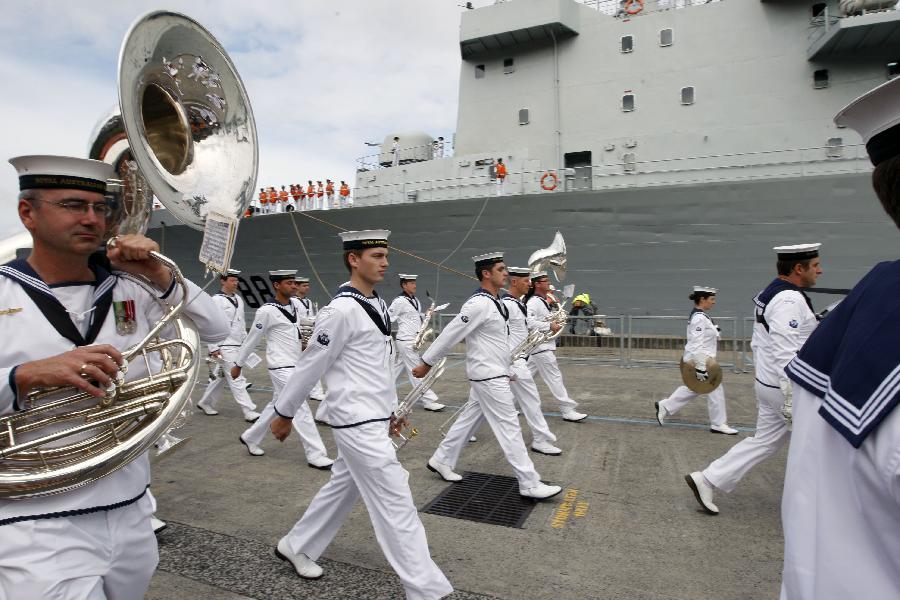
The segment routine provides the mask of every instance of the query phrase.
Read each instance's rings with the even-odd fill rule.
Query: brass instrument
[[[695,364],[693,360],[684,361],[683,358],[680,362],[679,367],[684,385],[696,393],[701,394],[707,394],[713,391],[722,383],[723,377],[723,373],[721,367],[713,357],[707,357],[706,364],[706,370],[708,374],[708,378],[705,382],[697,379],[695,369]]]
[[[415,405],[422,399],[424,395],[434,384],[444,371],[447,359],[445,356],[435,365],[430,370],[405,397],[393,414],[396,422],[401,423],[401,429],[396,435],[401,441],[392,441],[395,450],[399,450],[419,434],[419,430],[408,423],[407,419]]]
[[[119,110],[111,113],[97,127],[89,156],[114,164],[122,179],[108,185],[119,187],[124,210],[119,223],[109,233],[142,233],[146,227],[154,194],[169,211],[186,224],[201,230],[210,211],[237,218],[252,201],[257,169],[257,147],[254,120],[244,87],[226,53],[208,31],[185,15],[157,10],[138,19],[127,34],[119,56]],[[20,402],[24,410],[0,418],[0,498],[36,497],[67,491],[93,482],[138,458],[154,444],[163,449],[179,444],[167,431],[182,424],[199,369],[199,336],[192,322],[180,312],[191,300],[186,281],[173,261],[154,251],[150,256],[170,269],[183,295],[175,307],[160,303],[164,315],[139,343],[123,352],[124,367],[101,400],[69,387],[35,390]],[[119,274],[144,288],[156,298],[159,292],[141,277]],[[126,382],[126,370],[140,377]]]
[[[433,340],[434,336],[434,331],[431,326],[431,322],[434,314],[448,307],[448,303],[435,307],[435,300],[430,298],[430,294],[426,291],[426,296],[431,299],[431,306],[427,310],[422,320],[422,322],[413,342],[413,349],[418,351],[428,342]]]
[[[567,254],[565,242],[561,233],[557,231],[550,246],[544,249],[535,251],[529,258],[528,265],[532,272],[535,273],[542,271],[551,271],[558,282],[564,281],[567,269]]]
[[[222,360],[211,355],[207,355],[204,360],[208,369],[208,381],[212,382],[216,380],[220,377],[219,373],[222,367]]]
[[[315,324],[315,319],[306,317],[298,316],[297,319],[297,323],[300,336],[302,349],[306,349],[313,332]]]

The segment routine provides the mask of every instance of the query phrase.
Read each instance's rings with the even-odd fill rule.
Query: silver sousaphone
[[[123,213],[109,233],[141,233],[146,230],[154,194],[171,213],[187,225],[202,230],[212,212],[232,218],[240,216],[251,201],[257,172],[256,130],[246,90],[226,53],[210,33],[186,15],[158,10],[137,19],[123,42],[119,63],[119,110],[109,113],[96,130],[89,155],[115,165],[119,173]],[[172,270],[184,298],[174,307],[163,306],[163,315],[140,343],[123,351],[127,367],[148,371],[148,376],[124,382],[124,372],[101,400],[69,388],[35,390],[18,403],[25,409],[0,418],[0,498],[26,498],[58,493],[86,485],[121,468],[144,453],[159,440],[161,447],[171,443],[166,433],[181,420],[199,371],[199,337],[192,321],[179,313],[190,300],[187,285],[176,264],[157,252],[153,256]],[[159,294],[145,280],[125,275],[155,295]]]

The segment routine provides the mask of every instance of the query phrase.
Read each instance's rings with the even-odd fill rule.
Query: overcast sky
[[[453,0],[356,0],[236,1],[169,0],[164,7],[186,13],[210,30],[228,51],[247,88],[257,121],[260,163],[258,187],[327,178],[354,183],[356,158],[371,152],[362,142],[379,141],[390,131],[418,130],[447,137],[455,130],[460,59],[458,45],[460,2]],[[0,0],[0,73],[5,91],[0,98],[0,113],[4,130],[0,140],[0,185],[7,202],[0,214],[0,239],[21,228],[13,206],[18,183],[7,158],[25,154],[57,154],[85,156],[91,130],[103,113],[117,102],[116,75],[118,51],[129,24],[142,14],[162,7],[158,1],[35,1]],[[489,4],[493,0],[479,0],[474,6]]]

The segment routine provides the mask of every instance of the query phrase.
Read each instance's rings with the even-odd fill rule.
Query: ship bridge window
[[[529,124],[529,108],[523,108],[518,111],[519,125],[525,125]]]
[[[633,51],[633,36],[627,35],[621,37],[621,53],[629,53]]]
[[[504,74],[510,74],[515,72],[514,58],[506,58],[503,62],[503,70]]]
[[[813,87],[816,89],[821,89],[829,87],[829,69],[820,69],[813,72]]]
[[[673,29],[668,28],[666,29],[662,29],[659,33],[659,45],[662,47],[673,46]]]
[[[815,18],[824,16],[827,9],[827,2],[820,2],[812,5],[812,17]]]
[[[482,65],[476,65],[475,68],[475,78],[477,79],[481,79],[485,77],[485,65],[481,64]]]
[[[625,112],[630,112],[635,110],[635,97],[633,93],[625,93],[622,98],[622,110]]]
[[[843,141],[841,137],[834,137],[828,139],[827,143],[826,152],[826,156],[830,158],[840,158],[842,154]]]
[[[636,158],[634,153],[626,153],[622,155],[622,159],[623,171],[628,172],[634,172],[636,169]]]
[[[893,61],[886,64],[887,70],[887,79],[892,79],[900,75],[900,61]]]
[[[693,86],[689,86],[681,88],[681,105],[690,105],[694,104],[695,100],[695,90]]]

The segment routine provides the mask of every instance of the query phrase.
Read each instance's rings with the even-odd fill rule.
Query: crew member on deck
[[[399,166],[399,137],[395,136],[392,141],[391,149],[392,159],[392,166]]]
[[[496,192],[498,196],[504,195],[504,190],[505,180],[507,176],[507,170],[506,166],[503,162],[503,158],[498,158],[496,166],[496,182],[497,190]]]
[[[302,186],[298,184],[292,184],[291,187],[291,193],[293,201],[293,205],[291,210],[302,210],[303,191]]]
[[[348,208],[350,205],[350,189],[346,182],[342,180],[341,185],[339,189],[340,199],[340,208]]]
[[[338,208],[338,206],[334,205],[334,183],[331,179],[326,179],[326,186],[325,190],[326,194],[326,203],[325,208]]]
[[[100,161],[56,156],[23,156],[11,160],[19,175],[18,215],[34,241],[29,258],[17,259],[0,268],[0,414],[8,415],[27,408],[26,395],[41,388],[73,386],[91,396],[72,410],[93,409],[119,371],[123,351],[139,342],[163,315],[158,301],[170,306],[181,302],[182,292],[169,269],[149,256],[159,245],[140,234],[115,237],[105,259],[96,253],[117,225],[119,199],[106,189],[109,180],[120,178],[111,166]],[[143,599],[158,561],[157,545],[150,521],[152,509],[147,489],[150,482],[150,466],[146,453],[92,483],[48,496],[0,501],[0,598],[70,600],[88,598]],[[189,282],[190,301],[184,308],[205,342],[221,342],[228,334],[228,325],[207,294]],[[143,357],[128,364],[126,382],[148,375]],[[141,286],[120,276],[122,272],[143,277],[156,289],[157,299]],[[154,371],[160,366],[157,354],[147,355]],[[36,432],[20,434],[19,441],[31,440]]]
[[[391,327],[387,307],[374,290],[388,266],[387,230],[342,232],[345,265],[350,272],[350,282],[339,289],[336,297],[318,315],[309,348],[303,352],[295,372],[275,406],[278,416],[272,423],[273,434],[282,441],[290,434],[291,424],[317,381],[323,377],[329,391],[326,401],[338,452],[330,480],[315,496],[301,519],[277,544],[276,555],[292,564],[300,578],[315,579],[322,576],[322,568],[314,562],[324,553],[361,496],[372,523],[379,546],[404,586],[407,599],[436,600],[452,592],[452,586],[431,558],[426,536],[409,488],[408,475],[397,458],[388,434],[398,426],[391,415],[398,402],[391,369],[392,355]]]
[[[716,303],[717,289],[704,286],[695,286],[689,297],[694,303],[694,308],[689,316],[687,328],[687,341],[683,356],[685,362],[693,360],[695,367],[695,377],[700,381],[708,381],[707,361],[716,358],[720,329],[707,313]],[[720,384],[707,395],[711,432],[729,435],[734,435],[739,432],[727,424],[727,416],[724,392],[724,384]],[[690,401],[701,395],[682,384],[667,398],[654,404],[657,420],[662,426],[666,418],[675,414]]]
[[[483,419],[487,420],[518,480],[520,496],[536,499],[547,499],[559,493],[562,487],[543,484],[526,450],[514,404],[514,397],[510,389],[510,371],[509,311],[498,295],[507,280],[507,270],[503,260],[503,253],[498,252],[473,257],[476,273],[481,285],[460,309],[460,314],[449,323],[422,356],[422,363],[414,369],[413,375],[420,379],[457,344],[466,341],[466,369],[470,384],[469,401],[427,464],[428,469],[438,474],[446,481],[459,481],[463,478],[453,471],[462,449]]]
[[[794,389],[793,433],[787,463],[782,510],[785,545],[781,600],[842,600],[848,598],[900,598],[900,417],[897,373],[900,358],[900,262],[894,261],[877,264],[838,306],[828,314],[786,370]],[[836,125],[856,130],[862,137],[875,168],[872,178],[875,192],[888,215],[900,228],[900,79],[893,79],[851,103],[835,117]]]
[[[819,253],[820,243],[776,247],[778,276],[754,298],[756,320],[751,343],[755,367],[755,391],[758,409],[757,425],[754,436],[743,439],[705,469],[688,474],[685,478],[697,500],[708,514],[718,514],[718,508],[713,501],[715,490],[730,493],[751,468],[778,451],[789,437],[792,387],[784,369],[816,327],[817,318],[804,289],[814,286],[821,272]]]
[[[260,214],[266,214],[268,211],[268,195],[264,188],[260,188],[259,197],[259,209]]]
[[[283,212],[287,212],[288,208],[289,199],[290,195],[283,184],[279,193],[280,211]]]
[[[324,202],[324,188],[323,183],[319,180],[317,180],[316,185],[316,204],[315,208],[318,210],[323,210],[326,208]]]
[[[279,212],[278,203],[278,193],[274,187],[270,187],[268,192],[269,206],[269,213],[275,213]]]
[[[394,363],[395,373],[395,379],[406,370],[411,384],[414,388],[420,381],[412,375],[412,371],[421,361],[418,353],[414,348],[414,341],[423,322],[422,306],[416,296],[418,275],[412,274],[399,274],[401,294],[395,298],[389,308],[391,320],[397,324],[396,342],[397,350]],[[438,402],[438,396],[430,389],[424,394],[422,402],[424,409],[430,411],[440,411],[446,406]]]
[[[274,404],[294,370],[302,350],[299,329],[297,323],[297,308],[292,299],[295,287],[295,270],[269,271],[269,277],[276,295],[274,302],[268,302],[258,309],[248,335],[242,344],[231,370],[232,378],[240,377],[245,362],[262,338],[266,337],[266,358],[268,370],[274,388],[272,400],[268,403],[257,421],[240,436],[240,440],[252,456],[261,456],[266,454],[259,445],[265,436],[269,425],[275,416]],[[329,469],[333,462],[326,454],[326,449],[319,434],[308,405],[305,401],[298,409],[300,413],[294,423],[303,444],[309,466],[318,469]]]

